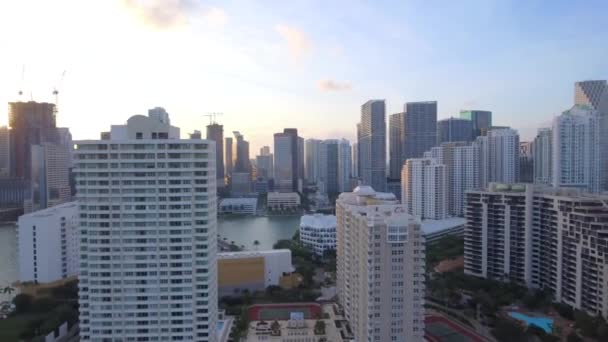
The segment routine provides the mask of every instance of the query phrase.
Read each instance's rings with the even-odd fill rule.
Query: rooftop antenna
[[[217,123],[216,118],[218,116],[220,116],[224,114],[220,112],[209,112],[205,114],[204,115],[204,116],[208,116],[210,121],[209,124],[215,124]]]
[[[24,79],[25,71],[25,64],[22,65],[21,78],[18,93],[20,99],[23,94]]]
[[[61,75],[58,81],[56,86],[53,88],[53,92],[52,93],[55,97],[55,107],[58,107],[58,101],[59,89],[64,78],[66,73],[66,70],[64,70]]]

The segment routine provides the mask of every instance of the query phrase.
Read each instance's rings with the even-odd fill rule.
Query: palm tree
[[[254,240],[253,244],[256,251],[259,249],[260,242],[258,240]]]
[[[3,288],[2,291],[5,294],[13,294],[11,293],[15,291],[15,289],[9,286],[7,286]]]

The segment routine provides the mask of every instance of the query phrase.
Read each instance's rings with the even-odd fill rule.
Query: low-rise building
[[[269,286],[279,286],[282,277],[287,276],[295,270],[292,265],[291,252],[289,249],[280,249],[276,250],[233,252],[226,252],[218,253],[218,284],[220,296],[232,295],[236,292],[242,291],[246,289],[251,292],[265,289]]]
[[[315,254],[322,256],[326,250],[336,250],[336,217],[333,215],[313,214],[315,215],[303,215],[301,218],[299,234],[301,242],[310,248],[312,248]]]
[[[446,219],[438,220],[422,220],[421,228],[425,236],[425,240],[427,244],[432,243],[446,236],[450,235],[459,237],[464,235],[464,228],[466,224],[466,219],[459,217],[451,217]]]
[[[246,214],[255,215],[257,208],[257,198],[226,198],[221,200],[219,206],[219,214]]]
[[[250,321],[245,341],[250,342],[268,341],[285,342],[341,342],[354,341],[353,331],[337,305],[331,303],[323,305],[312,303],[297,303],[295,304],[281,304],[255,305],[249,308],[250,314],[259,319]],[[263,320],[258,316],[265,311],[269,318]],[[273,310],[281,315],[272,315]],[[288,315],[283,315],[281,311],[286,311]]]
[[[40,283],[47,283],[78,275],[78,238],[77,234],[78,220],[78,207],[77,202],[69,202],[20,216],[18,220],[18,236],[19,278],[21,282],[33,281]]]
[[[301,203],[299,194],[295,192],[269,192],[267,195],[267,206],[269,209],[276,210],[295,209],[299,208]]]

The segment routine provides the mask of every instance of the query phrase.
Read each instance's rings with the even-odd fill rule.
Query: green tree
[[[325,333],[326,326],[325,321],[321,320],[317,320],[315,324],[314,329],[315,334],[320,335],[324,335]]]
[[[501,342],[522,341],[526,341],[527,339],[523,329],[519,325],[515,323],[510,320],[498,320],[496,326],[492,329],[491,333],[497,340]]]
[[[574,331],[572,331],[567,337],[567,342],[583,342],[584,340]]]
[[[260,242],[258,240],[254,240],[253,244],[256,251],[257,250],[259,249]]]
[[[18,295],[14,297],[12,302],[15,306],[15,311],[20,314],[25,313],[30,311],[32,307],[33,297],[27,294],[18,294]]]

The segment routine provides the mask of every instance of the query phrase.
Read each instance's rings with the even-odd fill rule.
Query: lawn
[[[10,317],[4,320],[0,320],[0,341],[7,342],[16,342],[20,340],[19,337],[20,332],[25,328],[29,321],[44,317],[44,315],[38,314],[23,314],[16,316]]]

